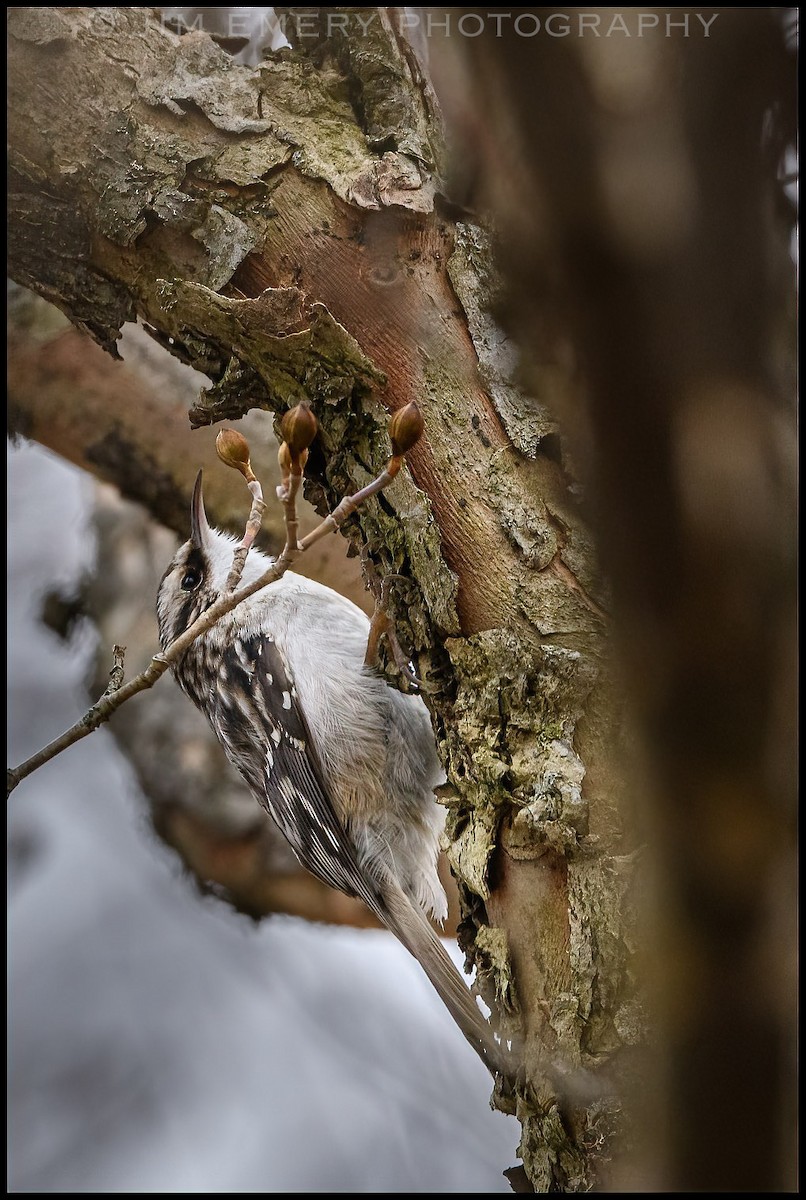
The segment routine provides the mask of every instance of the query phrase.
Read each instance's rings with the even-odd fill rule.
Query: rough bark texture
[[[321,508],[369,481],[388,456],[387,415],[415,397],[425,418],[425,436],[410,457],[410,474],[348,521],[344,533],[366,550],[371,580],[392,570],[406,577],[396,588],[398,633],[416,659],[449,781],[448,855],[462,886],[462,942],[505,1029],[520,1040],[525,1071],[515,1094],[496,1098],[521,1118],[523,1166],[534,1190],[586,1190],[598,1183],[613,1152],[621,1106],[620,1051],[642,1038],[635,1000],[626,896],[633,852],[619,810],[620,718],[604,653],[606,603],[552,420],[542,404],[517,390],[506,344],[487,315],[496,285],[484,229],[453,218],[441,195],[441,151],[433,100],[412,56],[380,9],[358,46],[336,35],[305,41],[305,51],[280,51],[254,70],[238,66],[203,33],[174,36],[145,9],[15,9],[10,14],[11,274],[55,303],[113,354],[121,323],[139,316],[171,351],[211,378],[190,415],[195,426],[239,418],[252,407],[280,413],[303,397],[312,403],[322,430],[309,463],[308,496]]]
[[[205,470],[205,505],[212,523],[241,537],[250,499],[239,474],[221,469],[214,450],[215,431],[207,430],[193,439],[188,436],[188,410],[194,403],[204,378],[170,356],[137,326],[127,326],[118,345],[125,364],[116,363],[52,307],[25,289],[11,285],[8,308],[8,433],[33,439],[116,489],[126,499],[142,505],[159,522],[183,538],[187,535],[190,498],[199,466]],[[297,569],[337,589],[371,613],[373,606],[364,586],[358,559],[347,556],[345,543],[336,538],[314,545]],[[240,429],[249,440],[253,465],[269,497],[281,479],[277,459],[278,444],[268,415],[256,413],[242,421]],[[278,553],[286,538],[281,506],[269,504],[263,519],[257,544],[268,553]],[[314,528],[320,518],[302,502],[299,517],[302,536]]]
[[[654,975],[667,1055],[656,1071],[665,1110],[657,1128],[667,1161],[642,1180],[648,1191],[788,1190],[796,1186],[795,1128],[796,652],[794,330],[795,276],[791,250],[794,215],[781,179],[792,166],[796,138],[794,45],[787,46],[785,9],[715,9],[707,38],[693,12],[669,28],[663,18],[629,9],[614,36],[523,39],[509,22],[501,35],[457,40],[473,83],[456,94],[474,98],[459,115],[469,134],[465,151],[499,216],[508,288],[506,326],[536,360],[535,379],[572,344],[583,386],[563,397],[562,425],[581,464],[618,615],[616,643],[641,742],[652,806],[651,829],[663,890]],[[615,10],[597,10],[604,29]]]

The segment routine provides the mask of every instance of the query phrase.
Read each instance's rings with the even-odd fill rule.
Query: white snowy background
[[[509,1192],[502,1171],[516,1162],[518,1124],[489,1108],[490,1078],[453,1024],[413,958],[385,933],[316,926],[288,917],[254,924],[211,897],[201,898],[150,829],[134,777],[107,730],[103,728],[20,784],[9,803],[9,1191],[14,1192]],[[42,599],[54,586],[69,590],[94,557],[90,525],[93,485],[86,476],[36,447],[24,444],[9,450],[9,762],[14,766],[74,721],[88,706],[82,684],[95,643],[86,624],[66,644],[38,622]]]

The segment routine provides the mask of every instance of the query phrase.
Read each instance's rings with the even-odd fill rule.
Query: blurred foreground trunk
[[[776,1191],[796,1188],[796,843],[795,276],[790,250],[794,217],[782,181],[795,155],[795,58],[787,48],[786,9],[722,9],[708,14],[596,10],[583,33],[575,15],[561,17],[570,34],[557,41],[558,15],[535,9],[546,37],[523,37],[509,20],[497,36],[482,10],[471,9],[466,19],[484,24],[485,35],[454,42],[462,55],[446,62],[446,94],[466,99],[454,116],[466,135],[465,173],[480,180],[500,219],[507,284],[505,324],[532,358],[533,385],[540,388],[546,360],[573,352],[581,384],[558,413],[588,487],[588,505],[613,591],[618,653],[642,743],[662,911],[653,984],[666,1044],[655,1069],[664,1108],[649,1175],[623,1178],[625,1186],[688,1191]]]

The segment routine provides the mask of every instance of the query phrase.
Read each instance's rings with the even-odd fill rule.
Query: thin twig
[[[124,678],[125,647],[113,645],[113,666],[109,673],[109,682],[104,692],[97,702],[91,706],[77,723],[48,745],[35,754],[19,767],[7,772],[8,796],[20,780],[54,757],[70,745],[92,732],[108,718],[104,714],[107,705],[120,692]]]
[[[240,581],[245,565],[247,556],[261,527],[262,518],[266,508],[261,486],[258,479],[254,478],[247,484],[252,497],[252,503],[244,534],[242,539],[235,551],[232,566],[225,586],[228,593],[233,592]]]
[[[280,496],[285,508],[287,535],[286,545],[276,561],[259,577],[239,590],[225,593],[162,652],[154,656],[146,669],[127,683],[122,683],[123,664],[117,653],[109,685],[103,695],[78,722],[52,742],[16,768],[7,771],[7,796],[31,773],[109,720],[113,713],[135,695],[152,687],[173,664],[177,662],[195,640],[211,629],[218,620],[261,589],[280,579],[302,553],[327,533],[337,530],[344,520],[370,496],[377,493],[391,483],[398,472],[387,468],[372,483],[352,496],[342,500],[333,513],[299,543],[296,539],[296,515],[295,500],[303,476],[292,474],[288,483],[286,497]],[[253,503],[250,522],[259,505],[266,505],[253,491]],[[260,522],[262,508],[259,513],[253,541]],[[244,547],[248,531],[236,554]],[[244,563],[250,545],[250,541],[243,556]]]
[[[286,530],[286,541],[283,553],[293,561],[303,549],[298,540],[298,521],[296,509],[296,499],[302,480],[302,473],[301,468],[298,473],[291,472],[283,478],[283,483],[276,488],[277,494],[283,505]]]
[[[164,651],[154,656],[145,670],[110,694],[105,694],[79,721],[53,742],[16,768],[7,772],[7,795],[13,790],[19,782],[70,745],[85,737],[101,724],[106,722],[119,707],[140,692],[149,689],[185,652],[197,638],[211,629],[219,619],[264,587],[280,578],[291,564],[282,556],[256,580],[237,591],[222,596]]]
[[[299,542],[299,550],[303,552],[327,534],[336,531],[343,523],[366,499],[387,487],[393,480],[397,472],[390,472],[388,466],[375,480],[355,494],[342,500],[333,512]]]

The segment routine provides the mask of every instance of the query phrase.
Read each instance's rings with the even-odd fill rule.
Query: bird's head
[[[176,553],[161,580],[157,598],[157,611],[160,643],[164,649],[178,636],[223,593],[232,564],[236,539],[210,526],[205,511],[202,492],[202,471],[198,472],[193,492],[190,516],[191,536]],[[252,549],[242,579],[245,583],[265,569],[266,559],[256,551]]]

